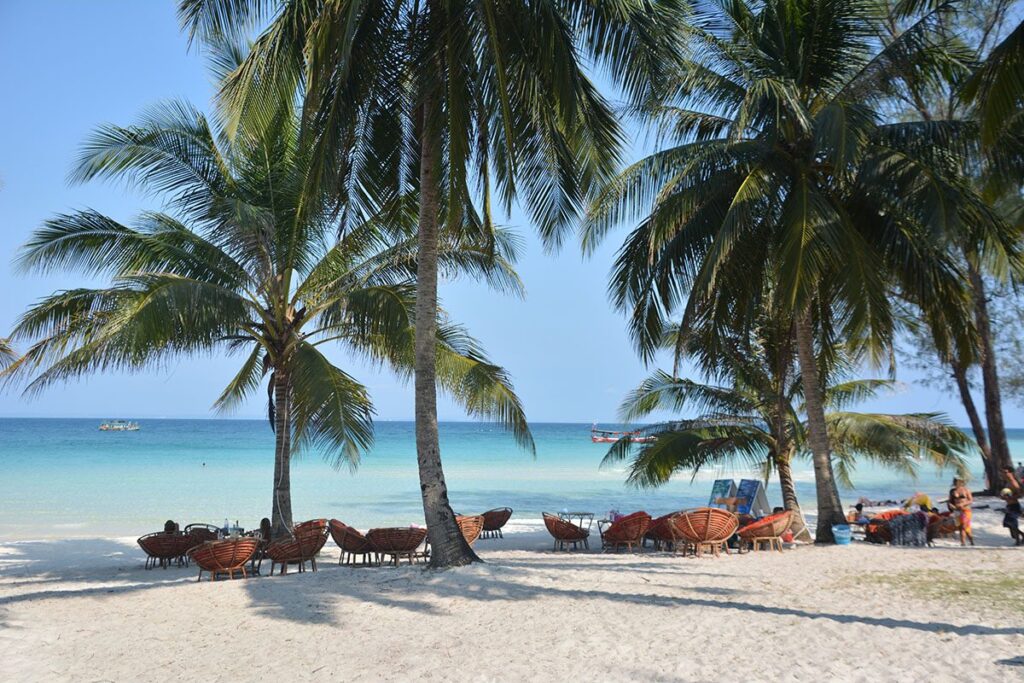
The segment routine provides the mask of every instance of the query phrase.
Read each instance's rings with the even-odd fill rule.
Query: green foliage
[[[90,209],[54,217],[35,232],[20,254],[19,267],[38,272],[69,270],[109,280],[109,286],[60,291],[32,306],[19,320],[12,337],[27,344],[27,351],[5,372],[11,380],[26,381],[29,392],[100,370],[136,371],[214,349],[245,353],[243,365],[213,405],[220,411],[232,411],[267,382],[273,411],[274,388],[283,381],[290,390],[290,419],[295,448],[323,450],[334,462],[355,465],[372,440],[372,404],[366,388],[323,355],[320,346],[331,342],[382,362],[406,377],[412,368],[416,242],[404,197],[368,220],[347,226],[339,222],[340,205],[331,190],[310,183],[313,166],[298,118],[287,105],[278,107],[267,126],[237,129],[231,136],[211,125],[203,114],[187,104],[169,101],[150,110],[135,126],[103,126],[87,141],[72,177],[79,182],[99,177],[119,180],[165,198],[168,212],[145,213],[130,227]],[[491,363],[467,333],[438,335],[437,346],[447,365],[440,384],[470,412],[506,424],[525,447],[533,448],[521,406],[503,369]],[[519,242],[504,229],[451,231],[443,237],[438,260],[447,276],[480,278],[503,291],[521,292],[521,284],[512,267]]]

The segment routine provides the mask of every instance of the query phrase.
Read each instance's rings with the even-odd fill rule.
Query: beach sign
[[[764,486],[760,480],[750,479],[742,479],[736,491],[736,497],[744,501],[736,507],[737,514],[751,514],[761,516],[771,513],[772,508],[769,505]]]
[[[715,502],[721,498],[730,498],[735,496],[737,490],[736,485],[733,479],[719,479],[714,481],[708,506],[723,509],[727,507],[723,504],[719,504]]]

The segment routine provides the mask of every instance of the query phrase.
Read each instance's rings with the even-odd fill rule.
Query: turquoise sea
[[[99,432],[97,419],[0,419],[0,538],[137,535],[161,528],[164,521],[222,523],[226,517],[250,528],[270,512],[274,438],[265,420],[141,420],[140,432]],[[537,450],[536,458],[518,448],[506,433],[493,425],[470,422],[441,424],[442,451],[450,496],[455,511],[470,513],[500,506],[514,507],[516,517],[538,519],[542,512],[567,508],[594,511],[646,509],[653,514],[707,503],[712,480],[719,476],[757,476],[748,472],[709,472],[692,482],[687,475],[654,492],[626,488],[622,469],[598,468],[608,445],[590,443],[589,424],[532,424]],[[335,517],[361,528],[423,522],[416,470],[413,422],[378,422],[375,445],[355,470],[333,467],[318,453],[306,453],[292,462],[293,509],[296,519]],[[843,491],[844,503],[863,495],[880,499],[905,497],[917,490],[944,495],[950,475],[923,466],[916,481],[863,465],[856,474],[856,491]],[[808,462],[797,468],[798,492],[805,509],[814,509],[813,475]],[[1013,430],[1013,453],[1024,453],[1024,430]],[[781,504],[777,484],[768,487],[770,505]],[[980,460],[971,466],[980,482]]]

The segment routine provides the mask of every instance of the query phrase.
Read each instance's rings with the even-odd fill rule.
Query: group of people
[[[1023,514],[1021,500],[1024,496],[1024,488],[1021,483],[1024,478],[1021,473],[1022,467],[1018,466],[1016,471],[1012,468],[1004,469],[1008,485],[1000,491],[999,497],[1006,505],[1004,513],[1003,526],[1007,528],[1015,545],[1024,545],[1024,532],[1020,528],[1020,519]],[[969,544],[973,546],[972,515],[973,495],[962,478],[955,478],[947,500],[948,514],[956,518],[956,529],[962,546]],[[927,523],[929,517],[940,514],[938,508],[932,507],[930,498],[922,494],[916,494],[903,503],[905,508],[914,510],[916,514],[924,515]],[[869,501],[862,498],[848,515],[848,522],[866,525],[872,521],[864,512],[865,505],[875,505],[875,501]],[[885,501],[891,505],[896,501]]]

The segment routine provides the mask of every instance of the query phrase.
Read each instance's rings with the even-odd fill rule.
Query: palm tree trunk
[[[994,464],[984,425],[981,420],[975,403],[971,394],[964,366],[957,361],[951,362],[952,374],[956,383],[964,408],[969,420],[976,441],[981,452],[986,478],[987,492],[992,492],[994,488],[992,482],[996,480],[996,475],[994,471]]]
[[[428,91],[424,98],[421,110],[420,189],[415,334],[415,412],[418,465],[425,519],[431,548],[430,565],[435,568],[465,565],[479,560],[462,535],[449,502],[440,454],[437,418],[436,357],[437,284],[438,272],[438,180],[439,162],[436,152],[436,140],[432,123],[435,105],[432,93]]]
[[[968,275],[971,286],[974,304],[975,320],[979,337],[980,361],[982,371],[984,403],[989,437],[993,470],[990,476],[989,485],[996,491],[1007,485],[1003,469],[1013,467],[1002,413],[1000,390],[984,283],[980,274],[972,265],[968,264]]]
[[[818,516],[815,543],[834,543],[831,525],[846,523],[833,472],[821,388],[818,376],[816,357],[814,352],[811,310],[809,306],[797,316],[794,327],[808,422],[808,441],[812,452],[816,483]]]
[[[796,493],[794,480],[792,474],[791,464],[788,457],[784,456],[775,456],[775,465],[778,475],[783,501],[783,507],[787,510],[791,510],[795,511],[800,509]]]
[[[291,417],[290,413],[291,393],[291,382],[287,374],[277,371],[275,375],[274,402],[275,451],[274,492],[272,507],[272,533],[275,538],[290,533],[293,526],[290,485]]]

